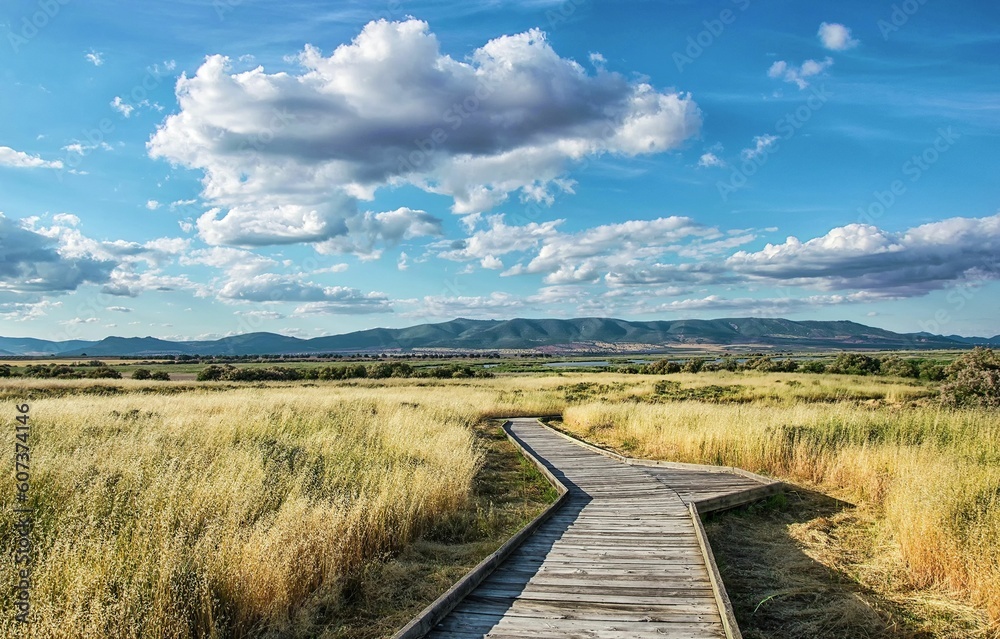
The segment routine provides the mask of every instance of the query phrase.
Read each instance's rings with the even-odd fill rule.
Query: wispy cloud
[[[741,151],[740,155],[743,160],[752,160],[768,152],[769,148],[778,140],[777,136],[769,134],[758,136],[753,137],[754,146],[745,148]]]
[[[0,166],[5,166],[19,168],[48,168],[59,169],[63,168],[63,164],[61,160],[49,161],[43,160],[41,157],[18,151],[6,146],[0,146]]]
[[[135,109],[135,107],[123,101],[123,99],[119,96],[115,96],[110,105],[113,109],[125,117],[130,118]]]
[[[781,79],[786,82],[795,84],[800,89],[806,89],[809,85],[807,79],[820,74],[833,65],[833,58],[827,57],[820,61],[809,59],[797,66],[782,60],[774,62],[768,70],[768,76],[772,78]]]

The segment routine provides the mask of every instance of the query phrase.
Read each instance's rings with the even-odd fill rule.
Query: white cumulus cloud
[[[723,167],[727,164],[714,153],[710,152],[706,152],[699,157],[698,166],[703,167]]]
[[[372,239],[400,233],[398,228],[374,228],[395,222],[359,210],[359,200],[370,200],[378,189],[407,184],[451,198],[453,212],[466,215],[488,210],[514,194],[524,199],[549,203],[556,192],[573,189],[566,175],[578,160],[607,153],[630,157],[672,150],[699,131],[701,113],[687,94],[657,91],[649,84],[598,68],[591,73],[572,60],[558,56],[540,30],[495,38],[460,60],[445,54],[426,23],[412,19],[402,22],[369,22],[355,39],[327,55],[309,45],[298,56],[299,70],[269,74],[261,67],[239,72],[226,56],[210,55],[193,76],[182,75],[176,84],[179,112],[167,118],[148,142],[149,155],[204,172],[202,197],[214,208],[197,222],[202,239],[212,244],[257,245],[309,242],[328,252],[379,253]],[[434,221],[409,215],[411,236],[436,233]]]
[[[851,33],[851,29],[842,24],[836,23],[830,23],[822,22],[817,33],[823,46],[829,50],[838,51],[846,50],[858,46],[860,42],[852,37]]]
[[[855,224],[834,228],[824,235],[804,242],[795,237],[788,237],[783,244],[768,244],[758,252],[736,252],[726,262],[727,267],[744,276],[828,290],[848,290],[890,293],[905,296],[917,296],[955,284],[1000,279],[1000,214],[983,218],[951,218],[898,232],[890,232],[871,225]]]

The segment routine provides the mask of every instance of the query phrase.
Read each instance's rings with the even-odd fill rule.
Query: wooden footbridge
[[[609,639],[741,637],[701,524],[699,513],[736,506],[781,491],[780,483],[732,468],[650,462],[625,458],[580,442],[528,418],[509,420],[504,426],[508,435],[560,490],[559,500],[395,635],[394,639],[507,639],[580,638]]]

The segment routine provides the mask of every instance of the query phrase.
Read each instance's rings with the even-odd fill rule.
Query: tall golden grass
[[[367,563],[395,552],[436,522],[449,518],[464,507],[481,457],[468,426],[485,417],[565,413],[566,426],[585,437],[639,456],[737,466],[823,487],[877,505],[917,584],[940,584],[961,590],[1000,619],[1000,424],[994,412],[935,408],[928,387],[900,380],[785,374],[725,373],[660,377],[570,373],[500,377],[486,380],[356,380],[347,382],[244,384],[10,380],[0,384],[0,396],[10,403],[32,402],[32,494],[38,504],[33,637],[192,637],[276,635],[320,616],[321,595],[348,586]],[[0,545],[11,539],[13,472],[0,472]],[[663,381],[677,382],[691,396],[719,394],[719,401],[677,400]],[[2,547],[0,574],[14,574],[8,545]],[[14,636],[13,618],[0,616],[0,636]],[[10,590],[0,591],[0,605],[10,611]]]
[[[319,588],[335,588],[367,561],[400,548],[434,520],[462,506],[480,460],[468,424],[479,415],[445,396],[427,404],[381,396],[375,389],[285,387],[169,396],[126,393],[109,397],[75,396],[32,401],[32,495],[38,506],[35,536],[39,559],[34,571],[32,634],[36,637],[152,637],[243,636],[286,627]],[[10,538],[13,487],[4,472],[0,532]],[[15,636],[13,615],[2,615],[0,635]],[[0,557],[0,574],[14,575],[10,552]]]
[[[655,395],[632,395],[649,401],[587,401],[567,408],[564,414],[565,427],[589,440],[614,447],[636,457],[733,466],[830,489],[843,496],[871,504],[883,514],[888,534],[897,543],[914,586],[939,586],[962,592],[987,610],[994,622],[1000,621],[1000,415],[984,409],[945,409],[930,402],[902,401],[921,394],[919,387],[886,385],[880,399],[845,399],[850,393],[864,395],[861,381],[843,400],[834,402],[810,396],[810,376],[750,376],[739,383],[747,385],[739,402],[669,401],[655,403]],[[697,382],[703,385],[712,377],[702,375]]]

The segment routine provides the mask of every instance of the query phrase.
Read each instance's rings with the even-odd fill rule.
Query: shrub
[[[912,378],[916,378],[920,376],[920,369],[916,361],[901,358],[895,355],[884,358],[881,363],[880,372],[884,375]]]
[[[357,363],[359,364],[350,365],[345,368],[344,378],[367,378],[367,369],[364,364]]]
[[[731,372],[737,371],[740,367],[740,363],[736,357],[728,356],[723,358],[718,365],[719,370],[725,370]]]
[[[83,377],[94,379],[121,379],[122,377],[120,372],[112,368],[103,365],[102,367],[98,367],[86,372]]]
[[[682,370],[687,373],[697,373],[701,371],[705,364],[705,360],[700,358],[691,358],[683,366]]]
[[[881,362],[879,358],[858,353],[840,353],[832,363],[826,367],[826,372],[840,374],[863,375],[875,375],[880,372]]]
[[[390,365],[393,366],[392,377],[412,377],[414,370],[412,366],[404,362],[394,362]]]
[[[768,356],[760,356],[749,359],[743,367],[748,370],[756,370],[762,372],[793,372],[798,369],[799,365],[797,361],[791,359],[775,360]]]
[[[233,368],[230,366],[225,367],[217,365],[211,365],[198,373],[197,377],[197,381],[218,381],[222,379],[228,368]]]
[[[669,374],[682,372],[680,365],[675,362],[664,359],[660,359],[642,367],[641,372],[648,374]]]
[[[991,349],[976,347],[974,350],[961,356],[945,369],[947,381],[941,388],[941,399],[944,404],[956,406],[979,406],[989,408],[1000,408],[1000,355]]]
[[[946,376],[944,367],[931,361],[923,361],[918,366],[920,379],[930,381],[942,381]]]
[[[165,381],[170,381],[170,375],[165,371],[153,371],[150,377],[152,380]]]
[[[384,362],[367,367],[367,377],[374,379],[381,379],[390,377],[392,375],[393,371],[391,364]]]
[[[809,373],[814,373],[821,374],[826,372],[827,366],[822,360],[812,360],[800,364],[798,371]]]
[[[144,368],[139,368],[134,370],[131,376],[132,379],[137,380],[146,380],[151,379],[152,375],[151,370]]]
[[[295,381],[301,379],[301,374],[297,369],[293,368],[275,366],[266,368],[244,368],[228,367],[221,376],[221,379],[229,381]]]

